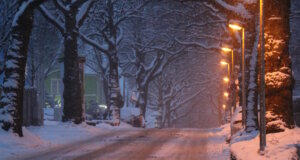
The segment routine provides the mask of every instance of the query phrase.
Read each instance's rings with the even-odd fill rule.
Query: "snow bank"
[[[54,120],[54,109],[52,108],[44,108],[44,119],[47,120]]]
[[[5,130],[0,129],[0,146],[1,160],[2,158],[4,159],[11,156],[16,155],[19,153],[27,151],[30,149],[32,150],[37,149],[38,149],[39,146],[43,146],[47,144],[46,143],[42,141],[39,137],[33,134],[25,128],[23,128],[23,133],[25,138],[21,138],[16,135],[12,134],[14,133],[3,131]]]
[[[24,137],[21,138],[11,132],[7,132],[1,129],[0,130],[0,151],[1,155],[0,159],[5,159],[9,157],[11,158],[28,153],[38,152],[50,148],[72,143],[73,142],[90,138],[99,135],[108,133],[114,130],[124,129],[128,128],[132,128],[131,126],[125,123],[121,123],[121,126],[117,127],[113,127],[107,124],[102,123],[96,126],[96,127],[85,124],[76,125],[72,123],[64,123],[56,121],[46,121],[44,122],[44,126],[37,126],[23,127]],[[48,109],[49,114],[52,112]]]
[[[253,138],[245,139],[241,139],[231,144],[231,151],[235,157],[239,160],[264,160],[268,159],[275,160],[280,160],[297,159],[297,151],[296,146],[299,144],[300,140],[300,131],[299,127],[294,129],[287,129],[283,132],[270,134],[267,134],[267,146],[264,155],[260,155],[258,151],[259,151],[259,134],[257,133],[251,135],[255,137]]]
[[[96,125],[96,127],[104,129],[118,130],[122,129],[126,129],[135,128],[133,127],[129,124],[121,121],[120,126],[116,127],[113,126],[107,123],[100,123]]]
[[[140,111],[139,108],[131,107],[123,107],[123,109],[122,107],[120,111],[121,113],[121,118],[123,121],[130,122],[133,118],[138,116],[140,115]]]
[[[229,160],[230,156],[230,153],[229,144],[226,143],[226,139],[229,134],[230,136],[230,124],[225,124],[220,127],[212,129],[211,130],[209,133],[209,137],[211,137],[212,138],[208,138],[208,144],[206,149],[208,153],[208,158],[212,160],[220,159],[221,160]]]

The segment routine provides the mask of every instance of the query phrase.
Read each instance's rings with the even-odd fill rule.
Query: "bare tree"
[[[69,0],[65,1],[58,0],[54,0],[53,2],[55,6],[60,12],[56,18],[43,4],[39,9],[46,19],[48,19],[60,32],[64,38],[64,80],[63,78],[64,86],[64,91],[63,95],[64,101],[64,110],[63,121],[67,121],[71,120],[78,124],[84,121],[84,109],[82,103],[83,101],[81,85],[80,84],[82,83],[79,78],[78,52],[77,40],[80,26],[82,26],[83,23],[88,14],[89,9],[93,6],[94,0],[77,0],[73,1]],[[64,16],[60,17],[61,13]]]
[[[214,77],[219,77],[219,73],[211,73],[207,70],[196,70],[185,63],[193,61],[190,59],[195,56],[186,56],[175,62],[165,70],[163,74],[154,80],[151,85],[151,89],[149,91],[149,96],[150,102],[148,105],[148,107],[154,110],[158,110],[158,114],[157,118],[158,122],[158,126],[163,127],[174,127],[180,119],[196,111],[195,106],[199,107],[199,103],[202,98],[207,97],[211,94],[216,93],[218,89],[212,90],[212,88],[218,84],[219,79]],[[218,105],[211,104],[210,107],[216,107],[211,109],[216,116],[218,116],[216,110],[218,110]],[[210,101],[215,101],[213,100],[217,98],[211,98]],[[201,66],[207,65],[205,62]]]
[[[118,48],[121,41],[123,37],[123,33],[122,22],[131,18],[137,18],[139,11],[150,1],[134,1],[130,2],[106,0],[96,3],[95,8],[93,9],[91,14],[94,15],[88,20],[91,22],[96,22],[99,24],[93,28],[89,28],[89,34],[84,34],[84,31],[80,32],[80,37],[83,41],[92,46],[101,52],[108,60],[108,74],[107,74],[109,97],[109,107],[112,111],[114,123],[117,127],[120,123],[120,109],[123,105],[123,99],[120,92],[119,79],[119,65]]]
[[[0,113],[1,113],[0,118],[1,127],[5,130],[9,130],[12,126],[14,132],[18,134],[19,136],[23,136],[22,129],[22,110],[23,94],[25,75],[25,70],[27,54],[29,40],[32,28],[33,22],[34,10],[37,6],[43,2],[43,0],[32,0],[30,1],[18,1],[19,7],[13,19],[11,28],[12,26],[10,37],[11,41],[6,55],[5,70],[4,68],[5,74],[3,86],[3,92],[0,100],[1,104]]]
[[[1,1],[0,4],[0,46],[0,80],[2,83],[3,76],[5,75],[3,75],[5,60],[5,55],[7,51],[9,44],[9,39],[11,32],[11,24],[15,14],[16,13],[18,8],[17,1],[18,0],[13,0],[11,1]]]

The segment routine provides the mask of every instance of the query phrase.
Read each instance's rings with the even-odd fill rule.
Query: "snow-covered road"
[[[194,129],[136,129],[128,130],[124,129],[104,134],[98,135],[89,139],[84,140],[36,153],[24,155],[20,155],[20,159],[37,160],[67,160],[71,159],[80,160],[90,160],[94,159],[109,160],[142,160],[146,159],[150,160],[153,159],[158,160],[162,159],[183,160],[207,160],[214,155],[218,154],[222,156],[223,148],[220,148],[216,142],[216,134],[212,134],[212,130]]]

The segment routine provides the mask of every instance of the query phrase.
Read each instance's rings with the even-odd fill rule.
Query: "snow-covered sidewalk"
[[[208,141],[207,149],[208,155],[210,160],[217,160],[215,159],[222,160],[229,160],[230,158],[230,151],[229,144],[226,143],[226,139],[230,133],[230,125],[228,124],[226,124],[218,128],[210,129]]]
[[[45,125],[40,127],[23,127],[23,131],[24,137],[21,138],[15,135],[10,132],[6,132],[0,129],[0,151],[1,155],[0,159],[4,159],[16,157],[16,158],[22,155],[29,153],[35,153],[52,148],[54,148],[68,144],[70,144],[80,140],[90,139],[90,138],[107,134],[117,130],[128,129],[132,129],[132,126],[122,123],[120,127],[113,127],[106,124],[101,124],[95,127],[87,125],[88,124],[75,125],[71,123],[64,123],[52,121],[45,121]]]
[[[292,160],[296,160],[297,158],[297,147],[300,143],[300,128],[296,127],[295,129],[287,129],[283,132],[270,134],[267,134],[267,145],[263,156],[259,152],[259,136],[258,132],[254,133],[250,135],[248,134],[240,136],[231,146],[231,151],[235,157],[239,160]]]

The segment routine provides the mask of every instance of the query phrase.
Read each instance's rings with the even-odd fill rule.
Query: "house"
[[[94,102],[96,102],[98,105],[105,104],[105,94],[103,84],[103,80],[99,77],[95,71],[94,71],[89,67],[85,65],[84,68],[84,93],[86,106],[89,106],[89,103]],[[61,105],[61,98],[62,94],[63,86],[62,80],[63,76],[61,69],[57,68],[50,72],[45,80],[45,86],[46,102],[46,106],[52,107],[55,106],[60,107]]]

